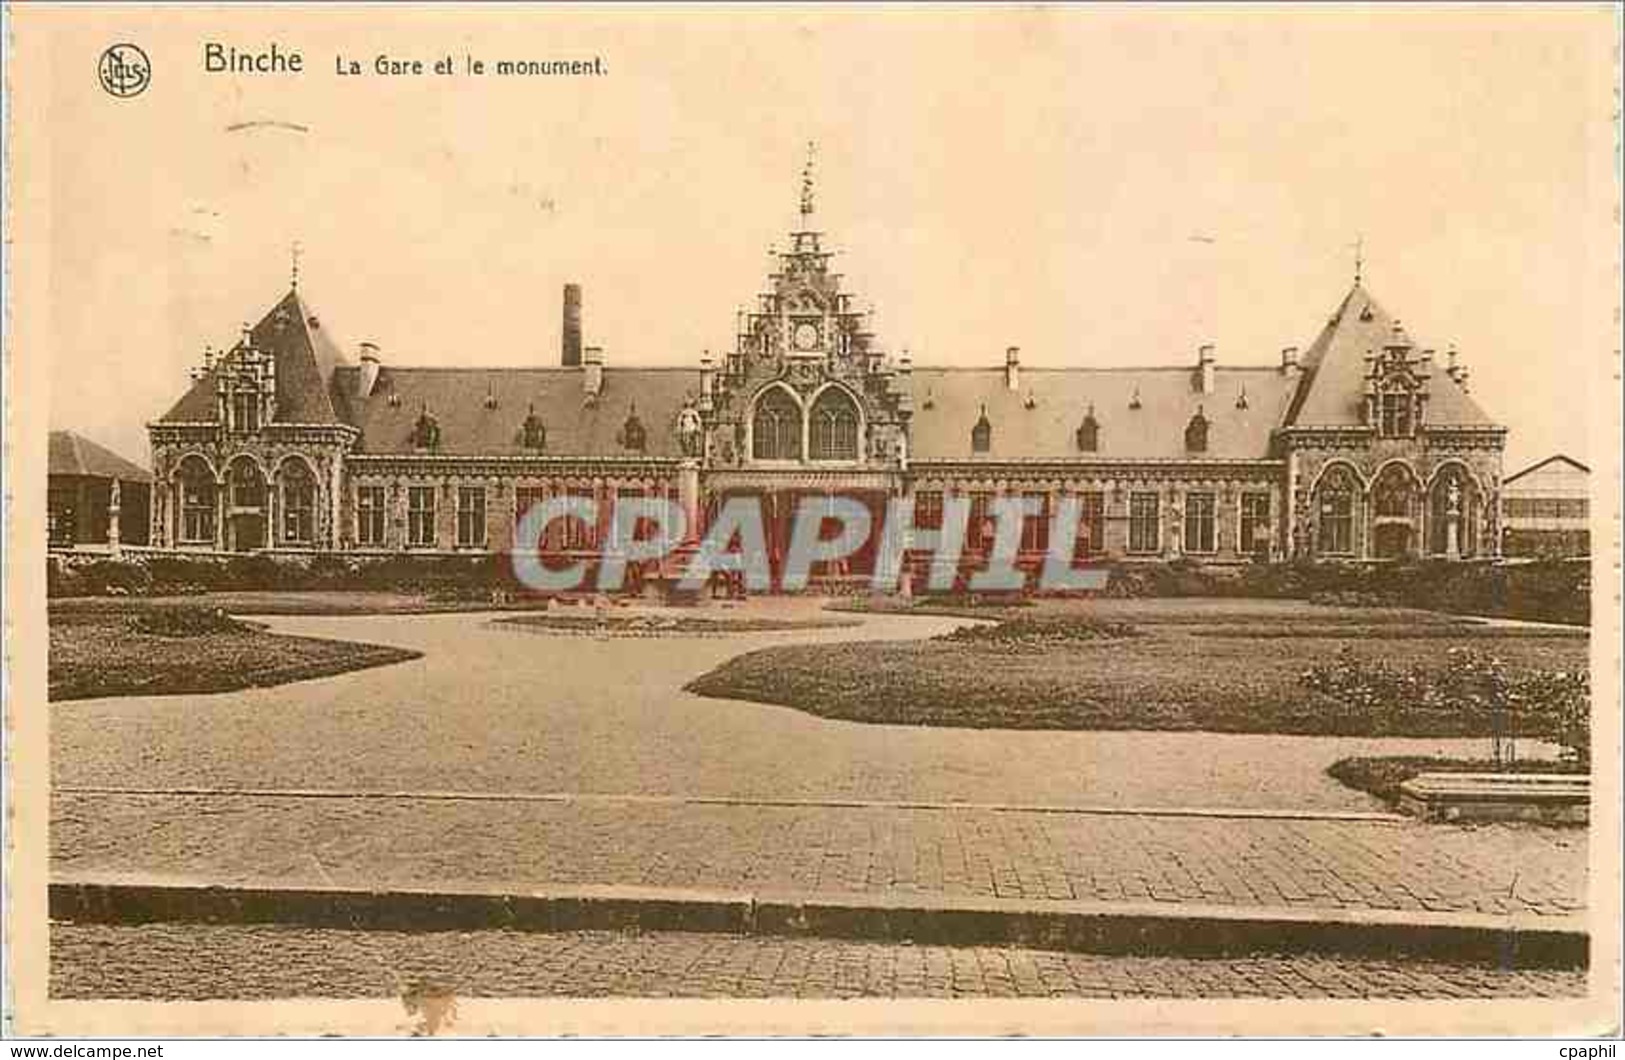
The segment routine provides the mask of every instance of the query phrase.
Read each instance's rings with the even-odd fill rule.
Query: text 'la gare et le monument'
[[[447,54],[425,58],[379,52],[364,58],[335,52],[331,67],[335,76],[350,77],[485,76],[602,76],[608,73],[603,57],[502,58],[493,60],[466,54],[455,56]],[[274,42],[259,49],[247,49],[207,41],[203,47],[203,68],[205,73],[241,75],[276,75],[303,74],[310,69],[302,52]]]

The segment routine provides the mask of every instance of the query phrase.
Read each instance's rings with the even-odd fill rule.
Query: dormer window
[[[230,417],[229,430],[236,433],[253,433],[259,431],[260,421],[260,395],[257,389],[239,382],[231,392],[228,412]]]
[[[1380,395],[1380,419],[1379,424],[1381,436],[1390,438],[1409,437],[1413,434],[1414,420],[1412,413],[1413,398],[1408,392],[1386,392]]]
[[[1079,452],[1098,452],[1099,426],[1091,406],[1076,432],[1076,442]]]
[[[1185,447],[1187,452],[1197,453],[1206,451],[1208,447],[1208,434],[1209,422],[1205,416],[1200,405],[1187,426],[1185,432]]]
[[[986,414],[986,408],[983,404],[978,421],[974,426],[971,433],[972,449],[974,453],[985,453],[990,451],[992,426]]]
[[[533,451],[543,451],[546,446],[546,430],[542,420],[538,417],[532,404],[522,426],[522,435],[521,440],[523,448]]]
[[[412,438],[412,443],[415,448],[433,451],[439,448],[441,437],[441,431],[437,420],[425,405],[414,427]]]
[[[646,430],[637,415],[635,405],[632,405],[621,432],[621,441],[624,448],[637,452],[643,452],[646,445]]]

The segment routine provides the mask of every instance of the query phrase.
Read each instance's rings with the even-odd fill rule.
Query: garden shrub
[[[225,613],[222,609],[191,606],[148,606],[136,611],[131,617],[131,626],[138,632],[167,637],[191,637],[215,633],[243,631],[245,626]]]
[[[146,592],[150,584],[150,574],[143,564],[130,560],[100,559],[81,567],[77,573],[81,589],[84,593],[92,595],[132,595]]]
[[[959,627],[935,639],[964,643],[1013,643],[1029,645],[1041,645],[1102,639],[1117,639],[1139,635],[1139,629],[1130,623],[1104,620],[1088,616],[1072,614],[1033,616],[1019,615],[996,624]]]
[[[1404,730],[1404,718],[1427,714],[1453,716],[1466,728],[1492,732],[1492,758],[1502,764],[1516,758],[1515,739],[1520,736],[1540,737],[1561,745],[1568,760],[1589,765],[1590,672],[1535,668],[1513,673],[1497,657],[1470,648],[1454,647],[1446,650],[1443,668],[1421,664],[1400,668],[1380,659],[1363,658],[1351,647],[1344,647],[1333,661],[1311,667],[1301,678],[1308,688],[1328,695],[1354,717],[1368,719],[1375,734]]]

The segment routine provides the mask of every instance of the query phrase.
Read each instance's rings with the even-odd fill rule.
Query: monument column
[[[684,543],[697,541],[701,537],[699,502],[699,460],[688,457],[680,462],[678,470],[678,498],[685,520]]]
[[[1453,478],[1447,488],[1447,529],[1446,550],[1447,558],[1451,560],[1461,559],[1460,541],[1461,491],[1458,483]]]
[[[108,538],[111,554],[116,558],[121,555],[120,530],[121,496],[120,480],[115,476],[111,482],[108,512],[109,523],[108,528]]]

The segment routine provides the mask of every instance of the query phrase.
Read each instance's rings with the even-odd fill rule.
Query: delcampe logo
[[[129,43],[118,43],[109,47],[101,54],[98,67],[98,74],[101,85],[110,95],[121,98],[129,98],[140,94],[149,86],[151,77],[151,64],[146,54],[139,46]]]

